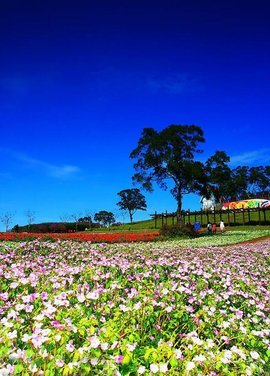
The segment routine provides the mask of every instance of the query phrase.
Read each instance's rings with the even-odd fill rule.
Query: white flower
[[[224,321],[222,324],[223,328],[228,328],[230,325],[231,324],[227,321]]]
[[[63,360],[59,359],[58,358],[55,362],[56,364],[59,368],[63,367],[64,363],[65,364]]]
[[[96,337],[98,336],[92,336],[90,339],[90,344],[91,348],[98,348],[100,344],[100,340]]]
[[[130,311],[131,309],[132,308],[125,306],[127,305],[121,304],[120,303],[119,308],[120,310],[124,312]]]
[[[168,306],[164,309],[169,313],[173,310],[172,306]]]
[[[6,376],[10,374],[10,370],[7,368],[1,368],[0,371],[0,376]]]
[[[99,298],[99,294],[96,292],[90,292],[86,295],[87,299],[96,300]]]
[[[7,336],[10,340],[11,339],[17,338],[17,330],[13,330],[15,331],[9,332],[8,331]]]
[[[140,309],[141,305],[141,302],[137,302],[134,306],[133,309],[137,310]]]
[[[137,371],[138,374],[144,374],[146,370],[145,366],[140,366]]]
[[[159,369],[161,373],[166,373],[168,370],[167,364],[165,363],[161,364],[160,363]]]
[[[213,340],[211,339],[207,339],[207,342],[206,347],[209,349],[214,347],[214,345],[215,345]]]
[[[195,344],[199,345],[202,345],[203,341],[199,338],[194,336],[190,338],[192,339],[192,340]]]
[[[77,298],[79,302],[83,303],[85,301],[85,297],[83,293],[79,294],[77,294]]]
[[[182,352],[180,349],[175,349],[175,355],[176,359],[181,359],[183,357]]]
[[[70,352],[73,352],[75,348],[75,347],[72,342],[69,342],[66,346],[66,350]]]
[[[191,361],[190,361],[186,364],[186,368],[188,372],[189,371],[195,368],[195,363]]]
[[[32,365],[30,365],[29,368],[32,373],[36,373],[38,370],[38,366],[37,368],[36,364]]]
[[[195,361],[202,362],[206,360],[206,357],[203,355],[201,354],[196,356],[192,359]]]
[[[36,316],[35,315],[34,320],[38,321],[42,321],[44,319],[44,315],[42,314],[40,314]]]
[[[12,323],[8,321],[6,317],[5,317],[1,319],[1,323],[6,327],[9,328],[13,327],[13,324]]]
[[[130,344],[127,344],[126,346],[128,350],[132,352],[133,350],[134,352],[134,348],[135,349],[137,344],[135,343],[134,345]]]
[[[256,360],[260,357],[258,353],[255,351],[251,351],[250,354],[253,359]]]
[[[108,344],[109,343],[105,342],[103,343],[102,343],[100,347],[101,347],[102,350],[107,350],[108,348]]]
[[[98,364],[98,358],[92,358],[90,361],[91,365],[95,366],[96,365]]]
[[[116,341],[114,341],[111,346],[112,351],[114,348],[115,350],[116,345],[117,347],[118,342]]]
[[[157,373],[159,370],[159,366],[156,364],[152,364],[150,365],[150,369],[153,373]]]

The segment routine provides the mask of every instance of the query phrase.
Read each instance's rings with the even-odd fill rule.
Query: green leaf
[[[125,365],[130,363],[131,359],[132,358],[128,355],[125,355],[122,360],[122,364]]]
[[[178,366],[178,362],[176,358],[172,358],[170,361],[170,365],[173,367],[177,367]]]

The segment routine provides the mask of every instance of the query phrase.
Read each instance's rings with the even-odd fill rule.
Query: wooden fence
[[[259,207],[257,208],[216,210],[212,210],[188,211],[181,211],[181,219],[184,224],[194,224],[195,222],[199,222],[201,227],[207,226],[208,222],[214,223],[218,223],[222,220],[224,221],[225,225],[229,226],[242,225],[270,225],[270,207],[263,208]],[[158,228],[164,225],[173,224],[177,223],[178,220],[176,212],[170,213],[167,212],[163,213],[155,213],[151,215],[155,222],[155,228]]]

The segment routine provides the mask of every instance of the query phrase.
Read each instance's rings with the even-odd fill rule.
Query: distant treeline
[[[91,222],[89,228],[89,222],[53,222],[49,222],[47,223],[43,223],[27,225],[21,226],[17,225],[13,227],[11,231],[13,232],[17,232],[46,233],[62,233],[73,232],[84,231],[88,229],[98,228],[102,226],[98,223]]]

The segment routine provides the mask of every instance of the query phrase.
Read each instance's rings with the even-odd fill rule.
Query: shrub
[[[196,237],[199,235],[198,234],[194,229],[194,227],[190,224],[175,224],[169,225],[165,224],[167,225],[163,225],[160,231],[160,235],[162,235],[166,237],[189,237],[191,238]]]

